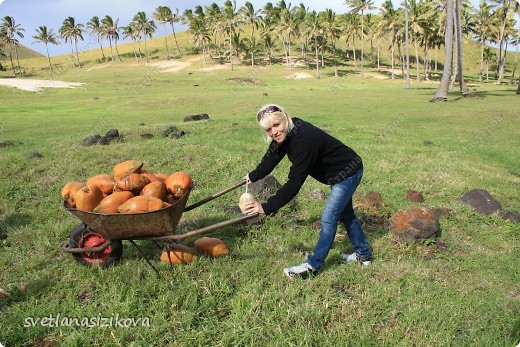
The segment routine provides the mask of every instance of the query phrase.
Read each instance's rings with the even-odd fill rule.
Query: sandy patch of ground
[[[0,78],[0,85],[14,87],[23,90],[34,92],[40,92],[44,88],[72,88],[77,87],[83,85],[83,83],[52,80],[27,79],[9,78]]]
[[[297,80],[302,79],[313,78],[312,74],[301,72],[299,73],[295,73],[288,76],[287,78],[291,79],[295,79]]]

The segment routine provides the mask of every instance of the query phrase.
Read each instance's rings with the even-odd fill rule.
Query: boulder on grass
[[[410,209],[399,211],[389,220],[390,224],[390,230],[392,234],[402,241],[414,241],[418,239],[426,239],[431,238],[437,235],[440,229],[439,217],[439,213],[435,210],[425,207],[414,207]]]
[[[189,115],[184,117],[184,122],[195,121],[205,120],[209,120],[209,118],[208,114],[198,114],[196,115]]]
[[[490,195],[490,193],[483,189],[473,189],[462,196],[459,201],[463,203],[468,204],[476,210],[480,214],[485,215],[489,215],[501,210],[501,204]]]

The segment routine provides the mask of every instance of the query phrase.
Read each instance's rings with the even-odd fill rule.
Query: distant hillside
[[[18,44],[18,55],[20,60],[24,59],[37,58],[45,56],[25,46],[20,44],[19,46]],[[10,49],[12,53],[13,59],[15,59],[16,55],[14,46],[10,46]],[[5,50],[5,54],[9,57],[9,51]]]

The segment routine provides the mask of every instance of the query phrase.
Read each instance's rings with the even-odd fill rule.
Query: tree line
[[[445,46],[447,29],[453,27],[455,37],[464,37],[473,39],[480,44],[480,65],[479,80],[488,79],[490,70],[498,85],[504,82],[507,46],[512,44],[518,46],[520,28],[516,29],[517,22],[514,15],[518,13],[518,0],[482,0],[477,8],[473,8],[468,0],[405,0],[401,7],[395,7],[391,0],[387,0],[377,9],[373,0],[345,0],[346,13],[337,14],[331,9],[319,12],[311,10],[302,3],[295,7],[282,0],[275,4],[268,2],[261,8],[257,9],[249,2],[238,8],[234,0],[226,0],[222,6],[214,3],[208,6],[196,6],[181,13],[166,6],[157,7],[150,18],[143,12],[138,12],[127,26],[119,26],[119,20],[107,15],[102,18],[95,16],[86,24],[77,23],[73,17],[66,18],[57,33],[45,26],[38,27],[33,38],[46,46],[50,69],[53,73],[48,44],[60,44],[60,39],[71,46],[71,55],[74,66],[82,67],[77,43],[84,40],[84,35],[87,31],[97,39],[103,61],[122,61],[117,44],[121,37],[132,39],[135,61],[143,58],[148,63],[147,39],[153,37],[157,29],[157,23],[164,26],[164,42],[167,59],[183,56],[175,33],[175,24],[180,22],[188,26],[195,50],[200,56],[201,65],[207,56],[229,62],[232,70],[235,61],[243,62],[247,57],[253,67],[261,56],[271,65],[278,54],[291,69],[296,50],[304,62],[316,67],[316,77],[320,78],[320,68],[325,67],[325,54],[331,59],[337,77],[337,45],[342,40],[347,45],[342,58],[353,62],[354,67],[363,78],[365,59],[370,59],[371,64],[380,69],[380,52],[385,49],[389,54],[391,78],[395,79],[394,72],[398,65],[402,76],[410,77],[410,57],[414,60],[416,80],[429,79],[433,70],[437,70],[437,51]],[[0,58],[10,59],[12,72],[16,75],[20,67],[17,48],[25,30],[10,16],[5,16],[0,24]],[[456,57],[460,52],[456,48],[453,59],[454,67],[450,71],[459,71],[463,60]],[[172,54],[168,41],[167,26],[171,26],[175,44]],[[517,63],[516,57],[510,82],[515,78]],[[366,54],[364,44],[370,42],[370,53]],[[17,66],[15,66],[11,47],[14,47]],[[457,73],[451,73],[452,85]],[[105,53],[107,42],[109,47],[109,56]]]

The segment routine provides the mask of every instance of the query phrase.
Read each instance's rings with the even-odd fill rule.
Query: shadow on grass
[[[3,220],[0,220],[0,240],[7,239],[9,231],[30,224],[32,221],[32,217],[26,214],[15,214],[17,213],[6,216]]]

